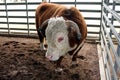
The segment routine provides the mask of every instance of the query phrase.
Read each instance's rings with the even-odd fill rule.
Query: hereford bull
[[[37,32],[39,36],[40,41],[40,45],[43,46],[47,47],[47,51],[45,56],[50,60],[52,61],[56,61],[61,62],[62,59],[65,54],[68,53],[73,56],[72,60],[75,61],[78,52],[81,48],[84,41],[87,35],[87,29],[85,21],[79,10],[78,10],[74,7],[67,7],[59,4],[43,2],[37,7],[36,12],[36,17],[35,15],[36,21],[36,26]],[[45,43],[47,40],[47,45],[44,45],[44,41]]]

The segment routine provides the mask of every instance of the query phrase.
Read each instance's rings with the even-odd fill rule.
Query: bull
[[[86,38],[87,34],[87,27],[84,18],[80,12],[79,10],[74,7],[67,7],[59,4],[43,2],[37,7],[35,16],[36,22],[36,27],[40,42],[40,47],[43,49],[47,49],[47,51],[45,55],[46,57],[47,58],[52,61],[57,61],[58,66],[59,65],[64,55],[68,53],[71,55],[73,55],[72,60],[72,61],[76,61],[78,51],[80,50]]]

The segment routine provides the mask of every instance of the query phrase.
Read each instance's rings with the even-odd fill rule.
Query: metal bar
[[[77,4],[77,0],[73,1],[76,3],[74,3],[76,8]]]
[[[28,29],[22,28],[10,28],[10,30],[21,30],[28,31]],[[7,30],[9,28],[0,28],[2,30]],[[30,31],[36,31],[36,29],[30,29]]]
[[[115,2],[120,3],[120,0],[114,0]]]
[[[26,13],[27,19],[27,23],[28,35],[28,37],[30,33],[29,26],[29,22],[28,11],[28,6],[27,2],[28,4],[27,0],[25,1],[26,5]]]
[[[88,34],[99,34],[99,32],[94,32],[88,31]]]
[[[101,5],[102,2],[78,2],[77,0],[76,4],[85,5],[85,4],[90,5]],[[51,3],[64,4],[74,4],[74,2],[51,2]],[[28,2],[28,5],[38,5],[42,2]],[[17,2],[19,3],[8,3],[8,5],[25,5],[25,3],[21,3]],[[0,5],[5,5],[5,3],[0,3]],[[116,5],[120,5],[120,3],[116,3]],[[109,3],[109,5],[112,5],[112,3]],[[49,1],[50,3],[50,0]]]
[[[27,18],[27,16],[10,16],[8,15],[9,18]],[[6,18],[6,16],[0,16],[0,18]],[[29,16],[29,18],[35,18],[35,16]],[[96,17],[96,19],[97,19],[97,18]]]
[[[98,13],[102,11],[100,10],[87,10],[83,9],[85,10],[81,9],[78,11],[83,12],[97,12],[95,13],[99,12]],[[16,11],[23,12],[21,11],[26,11],[26,9],[8,9],[8,11],[12,12]],[[28,9],[28,11],[35,11],[35,9]],[[7,11],[5,10],[0,10],[1,11]]]
[[[105,47],[104,43],[105,45],[102,34],[101,32],[101,48],[102,54],[103,62],[105,73],[106,80],[108,80],[107,70],[106,70],[108,66],[107,66],[106,53],[104,46]],[[102,33],[102,28],[101,31]]]
[[[101,40],[101,33],[100,35],[101,31],[102,24],[103,16],[103,1],[105,0],[102,0],[101,7],[101,14],[100,27],[99,36],[99,40]]]
[[[118,68],[119,68],[117,64],[117,61],[115,59],[114,66],[116,73]],[[116,2],[114,1],[113,0],[113,5],[112,10],[116,11],[115,10],[115,6]],[[114,16],[112,14],[111,24],[114,24]],[[110,28],[110,35],[112,38],[112,30]]]
[[[81,12],[101,12],[101,10],[91,10],[93,9],[90,10],[80,9]],[[15,11],[26,11],[26,9],[8,9],[8,11],[12,11],[10,12]],[[35,9],[28,9],[28,11],[35,11]],[[3,11],[7,11],[3,9],[2,9],[0,10]],[[28,3],[28,5],[29,5],[29,4]],[[77,4],[76,3],[76,5],[77,5]]]
[[[102,11],[100,10],[85,10],[81,9],[78,11],[83,12],[94,12],[98,13]]]
[[[117,53],[120,58],[120,45],[118,43],[117,52]]]
[[[77,0],[76,4],[80,4],[83,5],[81,4],[85,5],[83,4],[92,5],[99,5],[100,4],[101,6],[101,2],[78,2]],[[74,4],[74,2],[52,2],[50,0],[48,1],[52,3],[63,4]],[[25,5],[25,3],[8,3],[8,5]],[[42,2],[31,2],[33,3],[29,2],[27,3],[30,5],[37,5],[41,3]],[[0,3],[0,5],[5,5],[5,3]]]
[[[83,5],[81,4],[86,5],[84,4],[91,5],[100,5],[102,3],[100,2],[77,2],[76,4],[80,4]],[[50,3],[62,4],[69,4],[67,5],[71,4],[74,4],[76,3],[74,2],[52,2]]]
[[[9,24],[27,24],[27,22],[9,22]],[[88,24],[87,23],[87,27],[94,27],[99,28],[100,26],[100,25]],[[29,22],[29,25],[35,25],[35,23],[33,22]],[[7,24],[7,22],[0,22],[0,24]],[[118,25],[118,27],[119,27],[119,26]]]
[[[114,17],[115,16],[111,15],[111,19],[109,20],[111,20],[111,24],[114,24]],[[115,4],[116,4],[114,0],[113,3],[112,9],[115,10]],[[110,34],[109,32],[111,39],[112,37],[112,32],[110,28]]]
[[[10,33],[9,22],[9,20],[7,8],[7,4],[6,0],[5,0],[5,4],[6,14],[7,23],[8,29],[8,36]]]
[[[21,11],[26,11],[26,9],[9,9],[7,10],[11,12],[14,11],[12,12],[17,11],[23,12]],[[27,9],[30,11],[35,11],[35,9]],[[5,10],[0,10],[3,11],[7,11]]]
[[[9,22],[9,24],[27,24],[27,22]],[[28,23],[31,24],[36,24],[34,23],[30,22],[32,23]]]
[[[92,5],[98,5],[102,3],[100,2],[78,2],[77,0],[76,4],[83,4]],[[63,4],[75,4],[74,2],[52,2],[50,0],[48,1],[52,3]],[[8,3],[8,5],[25,5],[25,3],[21,3],[17,2],[19,3]],[[30,5],[34,5],[32,4],[36,5],[37,3],[37,5],[41,3],[42,2],[31,2],[33,3],[29,2],[27,3]],[[5,3],[0,3],[0,5],[5,5]]]
[[[102,18],[98,17],[83,17],[87,20],[100,20]],[[27,18],[27,16],[11,16],[8,15],[9,18]],[[0,16],[0,18],[6,18],[6,16]],[[35,18],[35,16],[28,16],[30,18]]]
[[[115,10],[115,5],[116,5],[115,1],[113,1],[113,5],[112,9]],[[111,22],[113,25],[114,21],[114,16],[112,15]]]

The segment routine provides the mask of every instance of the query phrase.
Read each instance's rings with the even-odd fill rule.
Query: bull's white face
[[[61,56],[65,55],[68,51],[72,50],[72,49],[69,44],[68,34],[67,27],[65,23],[65,21],[62,17],[58,17],[56,18],[51,18],[48,23],[48,26],[46,30],[46,36],[48,47],[47,51],[45,56],[50,60],[54,61],[58,60]]]

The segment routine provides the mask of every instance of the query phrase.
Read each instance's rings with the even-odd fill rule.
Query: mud
[[[85,43],[85,44],[81,50],[80,49],[79,54],[77,60],[77,66],[73,67],[72,68],[71,62],[72,64],[71,57],[72,56],[66,55],[65,56],[61,63],[63,71],[59,72],[55,71],[56,67],[56,63],[50,61],[44,57],[45,55],[45,51],[40,50],[39,44],[39,40],[38,39],[22,38],[4,37],[0,37],[0,80],[100,80],[99,65],[98,60],[97,49],[97,45],[93,43]]]

